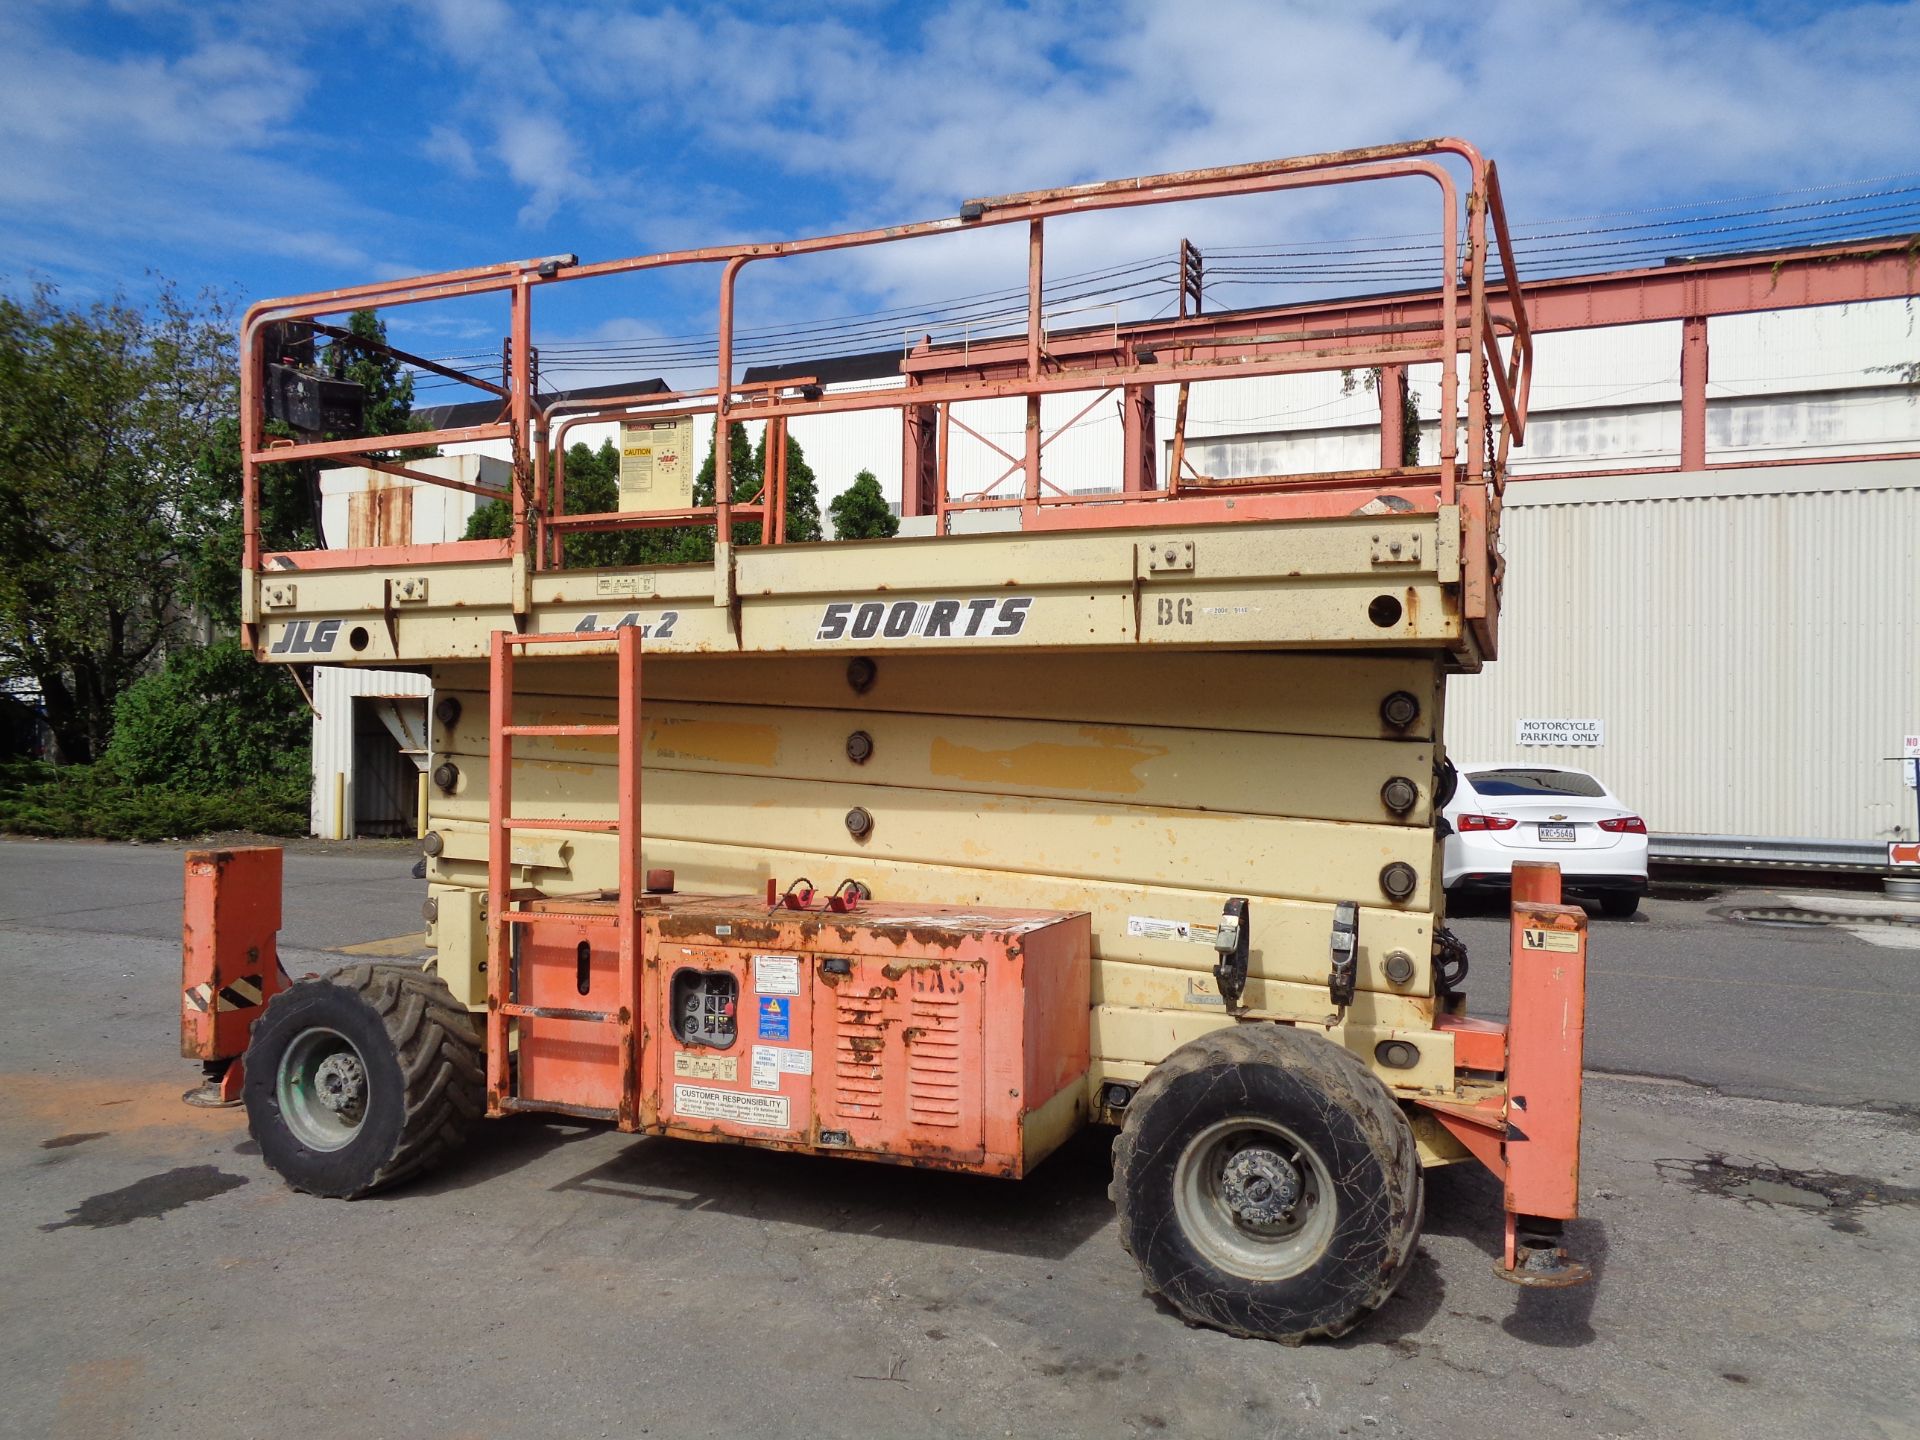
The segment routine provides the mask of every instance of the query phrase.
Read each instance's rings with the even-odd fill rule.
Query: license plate
[[[1570,824],[1556,824],[1540,823],[1538,827],[1538,840],[1544,843],[1573,843],[1575,839],[1575,827]]]

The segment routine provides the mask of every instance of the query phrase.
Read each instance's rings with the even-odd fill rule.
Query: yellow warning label
[[[676,1052],[674,1056],[674,1072],[676,1076],[692,1078],[738,1082],[738,1058],[734,1056],[707,1055]]]
[[[692,462],[693,420],[689,418],[624,423],[621,427],[619,480],[619,502],[622,512],[682,509],[691,507],[694,470]]]
[[[1572,932],[1550,929],[1522,928],[1522,945],[1524,949],[1575,954],[1579,948],[1578,936]]]

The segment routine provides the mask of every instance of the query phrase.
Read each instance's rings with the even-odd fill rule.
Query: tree
[[[566,563],[576,567],[611,568],[682,563],[699,558],[711,559],[711,537],[706,535],[703,555],[698,533],[690,527],[668,527],[571,536],[564,541]],[[564,514],[610,514],[619,510],[619,449],[608,439],[596,452],[578,441],[565,452]],[[505,501],[488,501],[475,508],[464,534],[465,539],[503,539],[511,536],[511,509]]]
[[[899,530],[899,519],[885,500],[876,477],[870,470],[863,469],[856,476],[852,485],[833,500],[829,507],[837,540],[846,540],[893,537]]]
[[[29,679],[39,688],[60,759],[88,761],[106,744],[118,698],[180,631],[187,579],[180,538],[196,465],[233,407],[236,391],[229,305],[216,295],[191,306],[164,284],[146,312],[118,299],[69,309],[52,287],[39,286],[27,300],[0,296],[0,676]]]
[[[269,779],[299,780],[308,776],[309,714],[286,667],[258,663],[233,640],[182,649],[169,656],[166,667],[139,677],[120,697],[105,758],[117,776],[131,784],[161,786],[207,795],[241,790]]]
[[[715,536],[710,526],[675,526],[572,537],[565,542],[569,566],[602,567],[711,563]],[[564,510],[568,514],[600,514],[618,511],[619,451],[610,439],[596,452],[577,442],[566,453]],[[788,478],[785,538],[794,541],[821,539],[816,479],[797,441],[787,437]],[[741,421],[728,426],[728,466],[734,503],[748,503],[763,487],[766,439],[751,445]],[[475,509],[464,538],[507,538],[512,517],[505,502],[489,501]],[[715,495],[715,455],[712,448],[694,480],[692,496],[694,506],[712,506]],[[757,521],[732,526],[735,544],[758,543],[761,527]]]
[[[400,361],[387,352],[336,340],[317,353],[317,364],[335,378],[359,384],[364,394],[362,433],[369,436],[407,433],[417,427],[412,417],[413,378]],[[386,325],[372,309],[352,312],[345,328],[352,336],[382,347],[387,343]]]
[[[805,460],[803,451],[797,440],[789,433],[786,438],[787,469],[783,537],[790,542],[816,541],[823,537],[815,474]],[[754,483],[746,489],[748,498],[757,491],[765,474],[766,434],[764,429],[759,443],[755,446],[751,461]]]

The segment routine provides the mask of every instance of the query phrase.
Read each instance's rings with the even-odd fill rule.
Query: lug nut
[[[1413,781],[1405,777],[1397,776],[1391,778],[1383,785],[1380,793],[1383,804],[1391,811],[1397,814],[1405,814],[1413,809],[1418,799],[1418,791]]]
[[[1396,901],[1403,901],[1412,895],[1417,887],[1418,877],[1413,867],[1405,862],[1393,862],[1382,868],[1379,877],[1379,883],[1384,893]]]
[[[1410,982],[1413,977],[1415,968],[1412,956],[1404,950],[1396,950],[1389,953],[1383,961],[1383,972],[1390,983],[1397,985],[1404,985]]]
[[[871,757],[874,747],[873,740],[869,733],[862,730],[857,730],[849,735],[846,742],[846,753],[849,760],[856,764],[864,764]]]
[[[1381,703],[1380,712],[1383,722],[1390,728],[1403,731],[1413,724],[1420,714],[1420,704],[1415,696],[1405,691],[1396,691],[1389,694]]]
[[[845,824],[848,831],[856,839],[864,839],[871,831],[873,824],[873,817],[865,808],[856,806],[846,813]]]

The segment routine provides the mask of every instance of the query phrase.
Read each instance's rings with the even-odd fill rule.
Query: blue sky
[[[1468,136],[1497,158],[1517,220],[1582,215],[1920,170],[1920,8],[1912,4],[1651,5],[1495,0],[1482,4],[1258,3],[1251,0],[789,5],[515,4],[508,0],[335,0],[299,6],[243,0],[7,0],[0,17],[0,284],[52,279],[73,299],[148,288],[148,271],[249,299],[526,255],[576,251],[586,260],[740,238],[766,239],[950,214],[966,196],[1445,133]],[[746,294],[747,322],[866,310],[1019,282],[1018,244],[880,248],[770,278]],[[1219,246],[1342,233],[1395,234],[1432,219],[1394,199],[1354,211],[1316,197],[1284,212],[1269,203],[1179,217],[1123,217],[1061,235],[1049,255],[1055,272],[1169,250],[1181,234]],[[590,287],[556,287],[541,314],[542,340],[615,340],[704,329],[708,281],[691,276],[595,298]],[[397,337],[437,355],[498,345],[492,312],[397,321]]]

